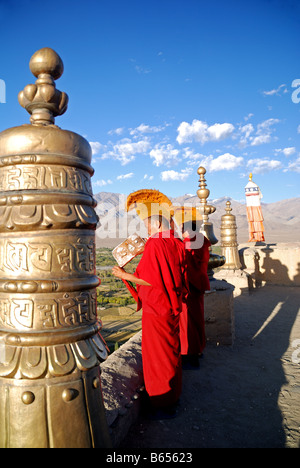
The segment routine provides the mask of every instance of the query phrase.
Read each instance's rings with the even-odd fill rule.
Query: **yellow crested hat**
[[[172,208],[172,203],[167,196],[157,190],[146,189],[142,189],[132,193],[127,197],[126,206],[126,210],[129,211],[135,209],[140,219],[143,220],[151,216],[156,215],[160,215],[164,216],[168,220],[170,220],[172,213],[171,206]]]
[[[199,212],[196,207],[172,206],[173,216],[173,218],[178,226],[179,226],[190,221],[200,221],[202,220],[202,216]]]

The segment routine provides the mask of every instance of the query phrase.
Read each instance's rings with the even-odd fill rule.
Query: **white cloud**
[[[185,181],[189,176],[192,172],[192,170],[188,168],[186,169],[184,169],[180,172],[172,170],[165,171],[161,172],[161,179],[164,181]]]
[[[93,180],[93,186],[100,187],[102,187],[113,183],[112,182],[109,178],[108,180],[101,179],[94,182]]]
[[[131,129],[130,134],[132,135],[136,135],[142,133],[142,134],[147,133],[157,133],[162,131],[166,128],[163,126],[150,126],[143,123],[137,127],[133,129]]]
[[[128,174],[124,174],[117,176],[117,180],[121,180],[128,179],[133,177],[134,173],[126,173]]]
[[[274,125],[281,121],[278,119],[271,118],[262,122],[257,125],[256,130],[253,125],[254,124],[249,123],[241,126],[239,126],[237,135],[240,139],[240,146],[245,147],[246,145],[257,146],[263,144],[269,143],[275,138],[271,135],[274,131]]]
[[[207,140],[206,133],[208,126],[206,123],[198,120],[193,120],[192,124],[186,123],[188,122],[183,122],[179,125],[177,130],[178,132],[177,140],[179,144],[195,141],[199,141],[199,142],[203,143]]]
[[[266,96],[280,95],[280,92],[283,91],[283,93],[287,93],[288,91],[285,84],[282,84],[277,87],[279,88],[272,89],[268,91],[262,91],[262,93],[265,97]]]
[[[288,168],[288,170],[295,172],[300,173],[300,156],[294,161],[289,163]]]
[[[204,166],[208,171],[213,172],[224,170],[232,170],[237,168],[241,166],[244,161],[243,157],[238,157],[228,153],[223,154],[215,158],[213,155],[206,156],[200,153],[195,153],[189,148],[185,148],[183,158],[188,159],[187,164],[189,166],[193,166],[196,164],[200,166]]]
[[[251,172],[258,174],[259,173],[260,174],[272,171],[278,169],[282,168],[282,164],[281,162],[277,160],[259,159],[250,159],[247,163],[247,167],[251,169]]]
[[[124,129],[124,127],[118,127],[120,128],[113,129],[108,132],[109,135],[121,135],[123,133]]]
[[[300,133],[300,124],[297,128],[297,133]]]
[[[266,131],[270,130],[270,127],[275,124],[280,122],[280,120],[278,119],[271,118],[264,121],[259,124],[258,123],[257,129],[257,133],[262,130],[263,131],[268,130]]]
[[[252,124],[250,122],[249,124],[245,124],[245,125],[239,128],[240,131],[242,135],[240,139],[240,145],[245,146],[249,140],[249,139],[251,135],[254,131],[254,128]]]
[[[183,122],[179,125],[177,129],[178,133],[177,140],[179,144],[195,141],[203,144],[209,141],[219,141],[229,137],[234,130],[234,126],[229,123],[225,123],[221,124],[217,123],[211,126],[210,126],[205,122],[194,119],[192,123]]]
[[[265,144],[270,142],[271,140],[271,134],[261,134],[252,139],[251,146],[257,146],[261,144]]]
[[[142,74],[146,74],[151,73],[152,70],[143,66],[142,66],[138,64],[137,63],[136,59],[132,59],[131,57],[130,61],[133,65],[134,68],[137,73]]]
[[[197,164],[200,160],[205,158],[205,155],[204,155],[200,153],[196,153],[191,149],[187,147],[183,149],[183,159],[187,159],[187,165],[192,166]]]
[[[171,144],[165,145],[161,145],[157,144],[155,148],[150,151],[150,157],[155,160],[152,163],[158,167],[162,165],[165,165],[169,167],[172,165],[176,164],[179,162],[178,158],[179,150],[175,149]]]
[[[268,143],[270,142],[272,138],[272,134],[273,130],[272,126],[280,122],[280,120],[278,119],[271,118],[264,121],[257,125],[256,137],[250,137],[251,142],[251,146],[256,146],[261,144]]]
[[[134,67],[135,71],[139,74],[147,74],[151,73],[152,70],[143,66],[139,65],[135,65]]]
[[[241,157],[237,157],[229,153],[224,154],[219,156],[215,158],[211,155],[204,158],[200,163],[200,165],[205,166],[206,170],[210,172],[214,172],[224,170],[233,170],[239,167],[243,164],[244,159]]]
[[[225,123],[221,124],[217,123],[213,125],[209,127],[208,126],[207,132],[209,136],[209,141],[219,141],[229,137],[232,133],[234,129],[233,125],[229,123]]]
[[[285,147],[287,148],[280,149],[276,149],[275,152],[277,153],[281,152],[287,157],[291,156],[291,155],[295,154],[296,150],[296,148],[294,147]]]
[[[124,139],[114,145],[112,150],[107,152],[103,155],[103,159],[112,158],[117,160],[121,162],[121,165],[125,165],[134,160],[137,153],[138,154],[143,154],[150,150],[150,142],[146,139],[135,142],[133,142],[129,139]]]
[[[248,124],[246,124],[240,128],[240,131],[244,134],[245,134],[246,139],[247,137],[248,139],[250,135],[254,130],[254,128],[252,124],[250,123]]]
[[[95,141],[97,142],[89,142],[90,145],[92,149],[92,154],[94,155],[99,153],[101,149],[104,149],[105,147],[105,145],[103,145],[99,142]]]
[[[154,175],[150,176],[147,174],[145,174],[143,178],[143,180],[149,180],[149,181],[153,180],[154,176],[152,176]]]

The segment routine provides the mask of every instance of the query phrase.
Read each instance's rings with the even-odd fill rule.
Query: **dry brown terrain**
[[[300,240],[300,198],[294,198],[268,204],[262,204],[262,209],[264,217],[265,236],[266,244],[284,242],[295,242]],[[101,192],[95,195],[98,205],[96,209],[100,219],[96,237],[97,243],[97,247],[107,247],[112,248],[119,244],[127,237],[125,232],[119,233],[119,226],[125,226],[122,223],[126,218],[124,207],[126,196],[122,194],[111,193],[107,192]],[[231,199],[232,213],[236,216],[238,242],[240,244],[248,242],[248,227],[245,204],[238,202]],[[209,201],[209,203],[216,207],[216,212],[210,216],[209,221],[213,223],[215,236],[220,240],[220,234],[221,218],[225,211],[227,198],[217,200]],[[186,203],[193,205],[200,202],[197,196],[193,196],[186,195],[172,199],[173,204],[182,205]],[[132,223],[137,220],[135,216],[130,216],[127,224]],[[101,230],[105,232],[104,236],[99,234]],[[100,224],[107,222],[106,226]]]

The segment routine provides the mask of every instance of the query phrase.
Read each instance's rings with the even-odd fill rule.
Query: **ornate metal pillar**
[[[226,259],[225,266],[224,264],[223,269],[232,270],[236,270],[241,269],[242,266],[239,257],[237,237],[237,231],[236,218],[232,213],[231,202],[227,200],[225,210],[226,214],[221,217],[221,240],[222,254]]]
[[[197,194],[200,200],[200,205],[199,210],[202,216],[203,222],[200,231],[204,235],[206,236],[211,243],[211,245],[215,245],[218,241],[218,240],[215,236],[213,229],[213,224],[209,220],[209,215],[214,213],[217,209],[213,206],[207,204],[207,200],[210,194],[210,190],[206,188],[207,186],[205,176],[206,172],[205,168],[200,166],[197,171],[199,178],[199,188]],[[208,275],[210,279],[213,279],[213,269],[218,267],[224,265],[225,261],[225,257],[217,255],[212,253],[212,249],[210,246],[210,257],[208,267]]]
[[[93,174],[90,145],[80,135],[61,129],[54,124],[54,118],[67,110],[68,96],[56,89],[55,82],[63,73],[63,64],[59,56],[50,48],[38,50],[31,58],[30,69],[37,78],[36,84],[27,85],[19,95],[19,102],[31,115],[30,124],[5,130],[0,135],[0,395],[0,447],[37,448],[68,448],[111,447],[102,398],[99,364],[107,358],[106,346],[99,332],[101,325],[96,318],[96,289],[99,283],[95,269],[95,231],[97,220],[90,179]]]

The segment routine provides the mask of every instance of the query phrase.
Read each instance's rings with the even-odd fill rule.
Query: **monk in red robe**
[[[142,322],[142,353],[145,388],[150,398],[151,406],[160,417],[172,417],[176,415],[175,408],[181,393],[182,383],[182,371],[180,346],[179,323],[183,296],[187,295],[187,282],[184,245],[182,241],[174,235],[174,231],[170,229],[169,221],[160,215],[155,215],[144,220],[148,230],[149,238],[146,243],[144,252],[135,274],[129,274],[119,267],[113,267],[113,274],[120,278],[137,284],[138,302],[138,310],[143,307]]]
[[[196,222],[190,221],[182,225],[182,232],[185,248],[189,286],[189,293],[183,307],[182,313],[180,316],[180,328],[181,350],[183,365],[186,369],[199,366],[199,357],[202,353],[206,344],[204,312],[204,294],[206,290],[210,290],[210,284],[207,272],[210,253],[209,252],[210,242],[203,234],[198,231]]]

